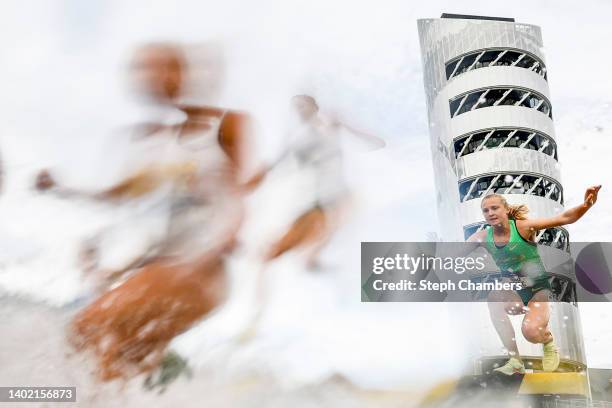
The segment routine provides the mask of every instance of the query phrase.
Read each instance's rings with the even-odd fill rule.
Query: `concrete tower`
[[[444,241],[461,241],[479,229],[485,227],[480,209],[480,198],[489,192],[502,193],[510,204],[521,203],[530,207],[530,217],[551,216],[563,209],[563,190],[560,180],[557,149],[553,124],[553,111],[550,100],[546,66],[542,48],[541,30],[537,26],[515,23],[513,19],[448,15],[444,14],[441,19],[418,20],[421,44],[437,196],[437,202],[441,235]],[[554,228],[539,232],[538,242],[564,249],[568,248],[569,236],[564,228]]]
[[[462,241],[479,229],[486,227],[480,208],[481,198],[491,192],[503,195],[510,204],[527,204],[532,218],[547,217],[562,211],[564,204],[553,121],[553,107],[550,102],[547,67],[543,53],[541,30],[535,25],[516,23],[514,19],[444,14],[438,19],[422,19],[418,21],[435,177],[441,238],[445,241]],[[561,349],[562,365],[560,369],[564,375],[578,375],[586,368],[579,316],[574,297],[559,297],[565,301],[553,303],[550,326]],[[488,367],[504,362],[507,357],[500,347],[501,342],[491,327],[480,330],[473,340],[480,348],[478,361],[488,360]],[[543,247],[553,252],[569,251],[569,235],[564,228],[554,228],[538,232],[537,241],[553,248]],[[541,345],[528,343],[517,334],[519,350],[524,359],[536,369],[542,356]],[[559,294],[576,281],[570,272],[565,276],[551,276],[552,292]],[[490,320],[485,304],[475,304],[464,325]],[[547,383],[555,385],[569,378],[556,376]],[[521,334],[520,321],[514,319],[515,332]],[[585,389],[582,380],[573,383]],[[545,391],[553,395],[556,390]]]

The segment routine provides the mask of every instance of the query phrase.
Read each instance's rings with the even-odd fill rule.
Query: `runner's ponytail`
[[[519,220],[526,220],[527,218],[526,214],[530,211],[529,210],[527,206],[522,204],[518,205],[508,205],[506,202],[506,207],[508,210],[508,216],[510,219]]]

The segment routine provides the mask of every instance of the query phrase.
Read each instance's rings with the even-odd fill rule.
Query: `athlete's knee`
[[[310,230],[311,229],[319,230],[324,228],[326,224],[326,220],[327,216],[326,211],[319,207],[314,207],[316,208],[311,209],[304,214],[298,219],[298,223],[308,226]]]
[[[524,338],[528,341],[532,343],[540,343],[543,341],[544,335],[546,331],[546,327],[542,326],[541,324],[537,324],[537,322],[523,322],[522,327],[522,331]]]

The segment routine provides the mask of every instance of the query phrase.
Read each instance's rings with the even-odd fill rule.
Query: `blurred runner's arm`
[[[378,137],[368,133],[358,130],[353,127],[348,125],[343,121],[342,121],[337,118],[332,119],[332,126],[338,129],[343,129],[345,130],[354,137],[364,143],[367,147],[368,151],[381,149],[385,147],[386,145],[385,141]]]
[[[60,196],[83,198],[102,201],[111,201],[139,197],[147,194],[159,187],[164,182],[170,180],[187,180],[195,175],[196,167],[191,163],[187,162],[157,167],[152,167],[144,169],[128,177],[117,184],[105,190],[97,192],[91,192],[60,186],[47,170],[41,171],[36,178],[35,188],[40,191],[50,191]]]

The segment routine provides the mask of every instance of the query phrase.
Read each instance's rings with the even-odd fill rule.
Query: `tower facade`
[[[550,216],[563,210],[563,189],[560,179],[557,148],[553,124],[553,108],[550,101],[547,69],[542,49],[541,29],[537,26],[515,23],[513,19],[449,15],[444,14],[440,19],[418,20],[434,167],[441,238],[446,241],[462,241],[476,231],[485,227],[480,209],[480,198],[491,192],[504,195],[510,204],[526,204],[530,210],[530,217]],[[568,232],[561,227],[539,231],[537,239],[539,243],[567,250],[569,242]]]
[[[544,55],[540,28],[535,25],[516,23],[515,19],[444,14],[438,19],[422,19],[418,21],[434,171],[441,240],[461,242],[478,230],[486,227],[480,207],[481,198],[490,193],[502,194],[510,204],[526,204],[532,218],[549,217],[563,211],[564,201],[553,122],[554,110],[550,100],[547,66]],[[565,277],[551,272],[551,293],[559,296],[552,306],[549,325],[561,350],[561,374],[584,372],[586,364],[577,305],[574,297],[562,298],[567,288],[571,288],[575,279],[571,270]],[[500,340],[492,328],[482,326],[469,332],[474,340],[472,346],[480,348],[474,361],[480,364],[486,360],[489,368],[504,362],[506,354],[500,347]],[[538,232],[537,241],[549,251],[564,254],[569,251],[569,233],[563,228],[552,228]],[[516,336],[521,356],[536,367],[542,356],[541,345],[532,344]],[[457,318],[464,327],[489,320],[487,306],[476,303],[465,319]],[[552,376],[549,384],[561,384],[565,376]],[[521,332],[520,320],[512,320],[516,334]],[[558,392],[550,389],[548,395]]]

